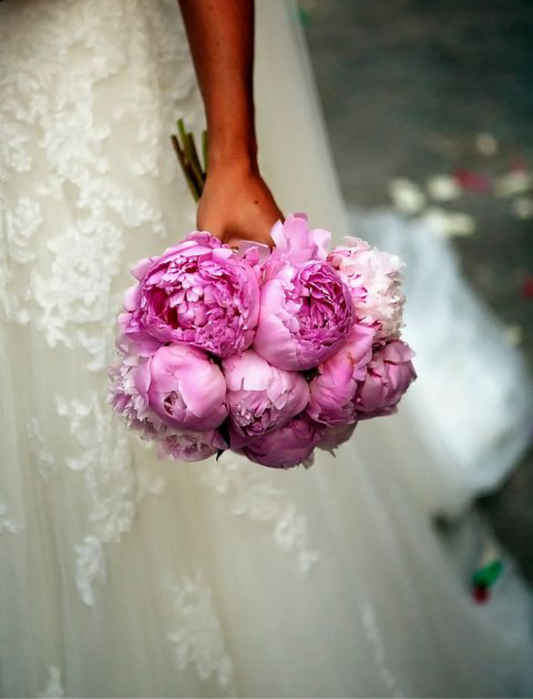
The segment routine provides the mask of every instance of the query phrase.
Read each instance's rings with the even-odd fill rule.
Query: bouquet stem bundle
[[[202,194],[207,175],[208,144],[206,131],[202,131],[202,155],[203,165],[200,159],[195,142],[194,135],[186,129],[182,118],[177,120],[177,134],[171,134],[171,141],[179,163],[192,196],[195,202],[198,202]]]

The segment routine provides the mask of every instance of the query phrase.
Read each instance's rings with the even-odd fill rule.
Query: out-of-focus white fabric
[[[475,496],[493,489],[503,481],[531,441],[533,424],[533,383],[520,352],[506,341],[504,326],[481,301],[461,275],[459,262],[440,225],[424,216],[408,220],[384,208],[373,212],[351,211],[349,231],[400,257],[406,263],[404,290],[406,297],[404,337],[416,350],[415,363],[419,376],[405,397],[402,406],[403,414],[417,430],[436,456],[430,468],[415,458],[402,464],[402,471],[424,505],[430,512],[451,515],[459,514]]]
[[[277,472],[226,454],[218,461],[190,464],[157,462],[152,451],[112,417],[106,402],[106,366],[114,360],[115,320],[133,261],[164,249],[194,226],[194,210],[168,142],[177,116],[199,131],[203,124],[201,105],[176,0],[6,0],[0,4],[0,408],[0,542],[0,691],[3,696],[244,696],[447,696],[527,695],[531,650],[527,597],[510,566],[487,607],[477,608],[468,597],[468,582],[451,561],[403,476],[412,462],[436,469],[435,445],[424,439],[425,422],[402,407],[398,415],[362,425],[336,458],[321,452],[312,468]],[[340,237],[347,227],[294,15],[282,2],[258,2],[257,101],[261,161],[266,176],[286,211],[307,210],[314,224],[332,227]],[[409,429],[419,440],[406,440]]]

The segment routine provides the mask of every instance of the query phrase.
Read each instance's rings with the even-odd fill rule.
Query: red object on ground
[[[471,170],[459,168],[453,172],[453,176],[461,187],[463,190],[479,193],[484,193],[489,191],[492,186],[492,179],[486,175]]]
[[[475,602],[479,604],[484,604],[489,600],[490,594],[490,588],[486,586],[474,586],[472,590],[472,596]]]
[[[527,298],[533,298],[533,275],[529,275],[525,280],[522,285],[521,291],[523,296]]]

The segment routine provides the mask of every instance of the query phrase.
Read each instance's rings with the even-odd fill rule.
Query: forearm
[[[181,8],[198,79],[205,106],[209,145],[209,169],[211,173],[220,168],[236,167],[255,170],[257,166],[257,151],[254,122],[253,86],[254,32],[254,13],[253,0],[178,0]]]
[[[254,40],[254,0],[179,0],[206,112],[209,147],[207,180],[197,210],[197,225],[199,230],[207,230],[233,248],[243,240],[251,240],[273,245],[270,235],[271,226],[283,216],[268,187],[260,176],[257,163],[257,150],[254,121],[253,82]]]

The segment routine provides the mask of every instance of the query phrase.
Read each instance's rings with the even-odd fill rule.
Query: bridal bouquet
[[[412,362],[413,352],[400,337],[402,322],[401,263],[398,257],[377,250],[361,239],[346,237],[345,244],[329,250],[330,232],[310,228],[305,214],[293,214],[275,224],[271,232],[276,248],[245,242],[237,252],[207,232],[195,231],[161,255],[139,261],[131,271],[137,283],[126,292],[117,346],[121,361],[111,370],[110,404],[142,438],[158,442],[158,457],[196,462],[230,449],[261,465],[277,468],[310,467],[314,448],[332,450],[348,439],[360,420],[392,414],[405,390],[416,377]]]

